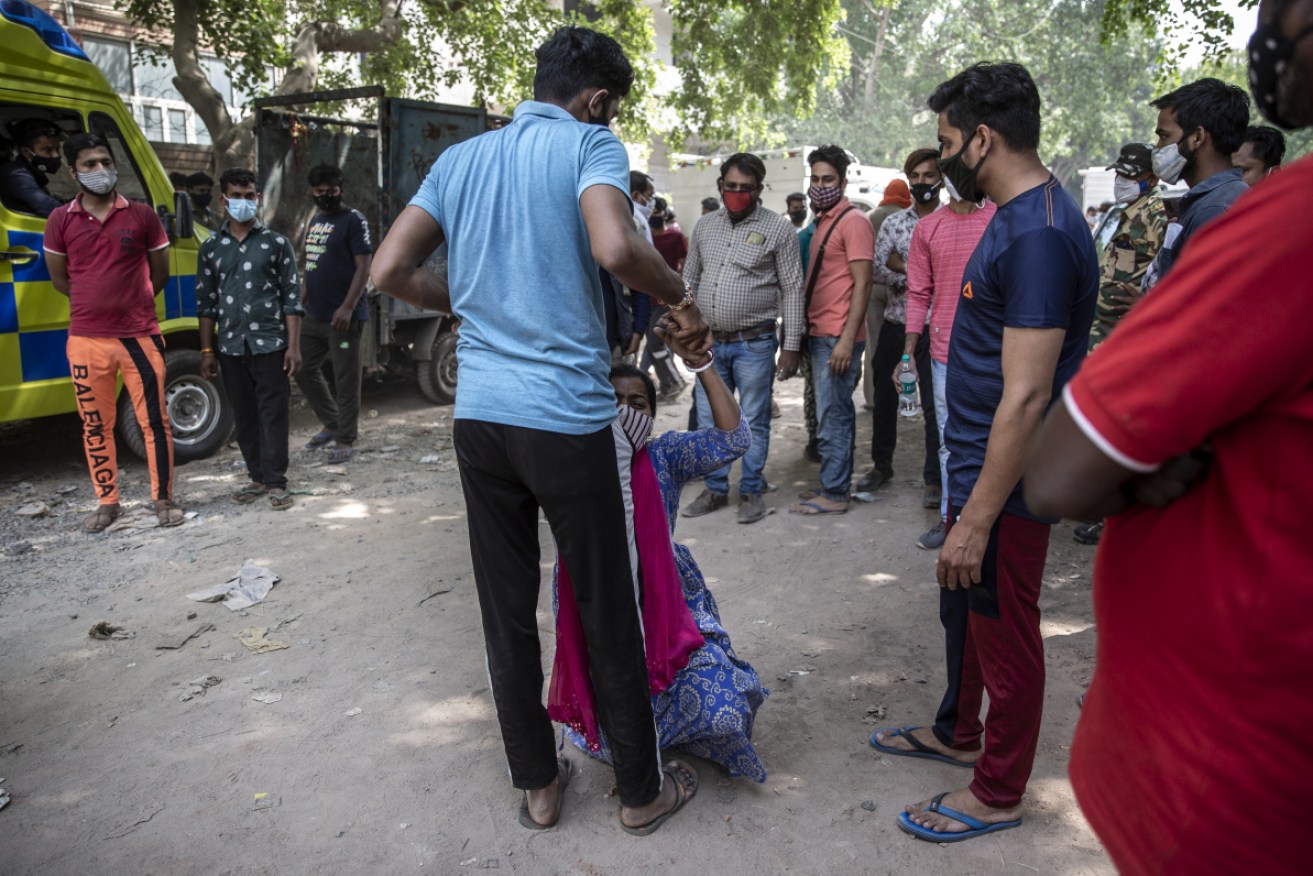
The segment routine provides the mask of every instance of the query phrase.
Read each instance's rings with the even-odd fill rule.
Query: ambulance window
[[[153,204],[137,162],[120,133],[119,128],[110,117],[102,113],[93,113],[89,118],[91,131],[104,137],[109,144],[114,157],[118,175],[117,189],[119,193],[128,199],[148,204]]]
[[[67,136],[82,130],[82,121],[79,114],[43,106],[15,103],[0,103],[0,164],[18,156],[18,145],[12,141],[13,127],[29,119],[48,120]],[[61,168],[47,178],[46,191],[62,203],[70,200],[76,195],[78,188],[61,163]],[[13,202],[0,190],[0,199],[6,207],[17,212],[27,213],[30,208],[23,204]]]

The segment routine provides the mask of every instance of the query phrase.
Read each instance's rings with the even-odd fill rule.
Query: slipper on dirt
[[[801,516],[839,515],[847,513],[849,507],[845,504],[842,508],[831,509],[823,506],[814,501],[801,501],[792,508],[789,509],[789,513]],[[801,508],[813,509],[814,510],[808,511],[797,510]]]
[[[155,509],[158,526],[164,528],[179,526],[185,522],[185,513],[181,507],[170,500],[161,500],[156,502]]]
[[[270,505],[273,510],[285,510],[293,506],[295,502],[294,495],[290,492],[285,490],[281,491],[270,490],[268,493],[270,501]]]
[[[529,811],[527,793],[525,794],[521,804],[518,816],[519,823],[528,829],[542,831],[554,828],[559,821],[565,798],[564,793],[570,781],[572,770],[570,761],[563,757],[558,759],[558,774],[561,783],[560,788],[562,793],[558,799],[556,810],[550,822],[546,824],[541,824],[533,819]]]
[[[875,749],[884,753],[897,756],[929,759],[961,767],[974,768],[974,765],[931,749],[911,734],[921,728],[917,726],[894,728],[880,728],[869,736],[869,744]],[[876,738],[882,734],[891,737],[901,737],[917,750],[907,751],[881,744]]]
[[[94,514],[85,519],[81,527],[85,533],[94,534],[101,533],[110,526],[119,518],[121,510],[119,505],[100,505]]]
[[[351,446],[345,445],[337,445],[325,451],[325,461],[331,464],[339,464],[351,461],[356,453]]]
[[[965,814],[942,805],[942,800],[949,792],[944,792],[934,798],[926,810],[938,813],[967,826],[970,830],[958,832],[938,831],[916,824],[906,812],[899,813],[897,820],[898,828],[921,840],[937,843],[960,842],[984,835],[1017,827],[1022,824],[1022,819],[1018,819],[991,824],[987,824]]]
[[[334,440],[334,436],[329,431],[320,431],[310,439],[305,445],[305,449],[317,449],[330,443]]]
[[[232,501],[238,504],[250,504],[256,501],[265,494],[266,490],[262,487],[251,486],[249,485],[232,494]]]
[[[691,768],[684,765],[677,765],[679,761],[671,761],[662,767],[662,771],[675,783],[677,797],[675,805],[668,811],[641,826],[629,826],[621,822],[622,829],[627,833],[637,836],[649,836],[654,833],[667,821],[683,808],[687,802],[695,796],[699,786],[698,776]],[[689,786],[680,779],[681,772],[689,777]]]

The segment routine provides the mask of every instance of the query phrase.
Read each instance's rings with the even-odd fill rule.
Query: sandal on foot
[[[813,500],[801,502],[789,509],[789,513],[802,516],[839,515],[847,513],[849,504],[845,503],[839,508],[828,508]]]
[[[305,448],[312,450],[325,446],[334,440],[332,433],[325,430],[322,430],[315,435],[305,444]]]
[[[264,486],[249,485],[232,494],[231,498],[233,502],[244,505],[253,503],[266,493]]]
[[[83,522],[83,531],[90,534],[97,534],[102,532],[116,521],[120,515],[121,509],[118,504],[101,504],[96,511]]]
[[[519,823],[528,829],[542,831],[554,828],[559,821],[565,797],[564,793],[570,781],[572,770],[570,762],[567,758],[561,757],[557,762],[561,793],[558,798],[556,807],[550,821],[545,824],[535,821],[530,814],[527,793],[525,793],[520,808],[518,816]]]
[[[165,528],[181,525],[185,520],[185,515],[183,509],[171,500],[156,500],[155,505],[155,511],[157,518],[158,526]]]
[[[331,464],[338,464],[348,462],[354,457],[354,450],[352,446],[338,444],[331,448],[325,452],[325,461]]]
[[[935,812],[966,825],[970,830],[958,832],[938,831],[916,824],[906,812],[898,813],[897,822],[899,828],[919,839],[930,842],[941,843],[958,842],[967,840],[983,835],[1021,826],[1022,820],[1018,819],[990,824],[985,823],[965,814],[942,805],[942,800],[948,792],[935,796],[927,808],[927,811]]]
[[[621,822],[622,829],[627,833],[637,836],[648,836],[654,833],[696,795],[699,784],[698,775],[692,768],[680,761],[671,761],[661,768],[664,774],[675,782],[676,794],[676,802],[672,808],[643,825],[632,827]],[[682,777],[686,777],[687,783]]]
[[[869,743],[872,748],[887,754],[898,756],[929,759],[961,767],[974,768],[974,763],[969,763],[934,750],[912,735],[915,730],[922,729],[917,726],[894,728],[883,728],[875,731],[869,738]],[[902,737],[916,750],[911,751],[903,750],[882,744],[877,740],[880,735],[891,737]]]
[[[268,490],[270,506],[273,510],[285,510],[289,508],[294,504],[295,500],[292,493],[284,489],[285,490]]]

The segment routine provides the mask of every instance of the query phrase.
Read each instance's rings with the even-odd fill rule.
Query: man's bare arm
[[[442,228],[427,211],[414,206],[407,206],[393,224],[374,257],[369,273],[376,287],[386,294],[425,309],[448,313],[452,312],[447,278],[428,269],[424,263],[445,239]]]
[[[588,187],[581,196],[579,202],[589,237],[592,253],[598,264],[631,289],[644,292],[668,305],[677,305],[684,299],[685,288],[682,278],[669,268],[659,253],[641,235],[634,224],[632,209],[626,196],[613,186],[600,184]]]
[[[51,252],[47,250],[44,254],[48,271],[50,275],[52,284],[57,291],[67,297],[70,295],[70,285],[67,270],[67,256]]]
[[[148,253],[149,272],[153,291],[156,295],[166,286],[170,278],[170,247],[165,247]]]

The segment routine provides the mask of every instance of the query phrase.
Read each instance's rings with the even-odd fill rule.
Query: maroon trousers
[[[1020,803],[1032,770],[1042,718],[1045,671],[1038,602],[1050,532],[1050,526],[1004,512],[993,526],[982,566],[982,582],[967,589],[941,590],[940,617],[945,630],[948,686],[932,729],[941,743],[962,750],[979,750],[983,734],[984,752],[976,764],[971,790],[982,803],[995,808],[1012,808]],[[988,692],[990,703],[987,724],[980,719],[983,694]],[[950,507],[950,530],[955,515]]]

